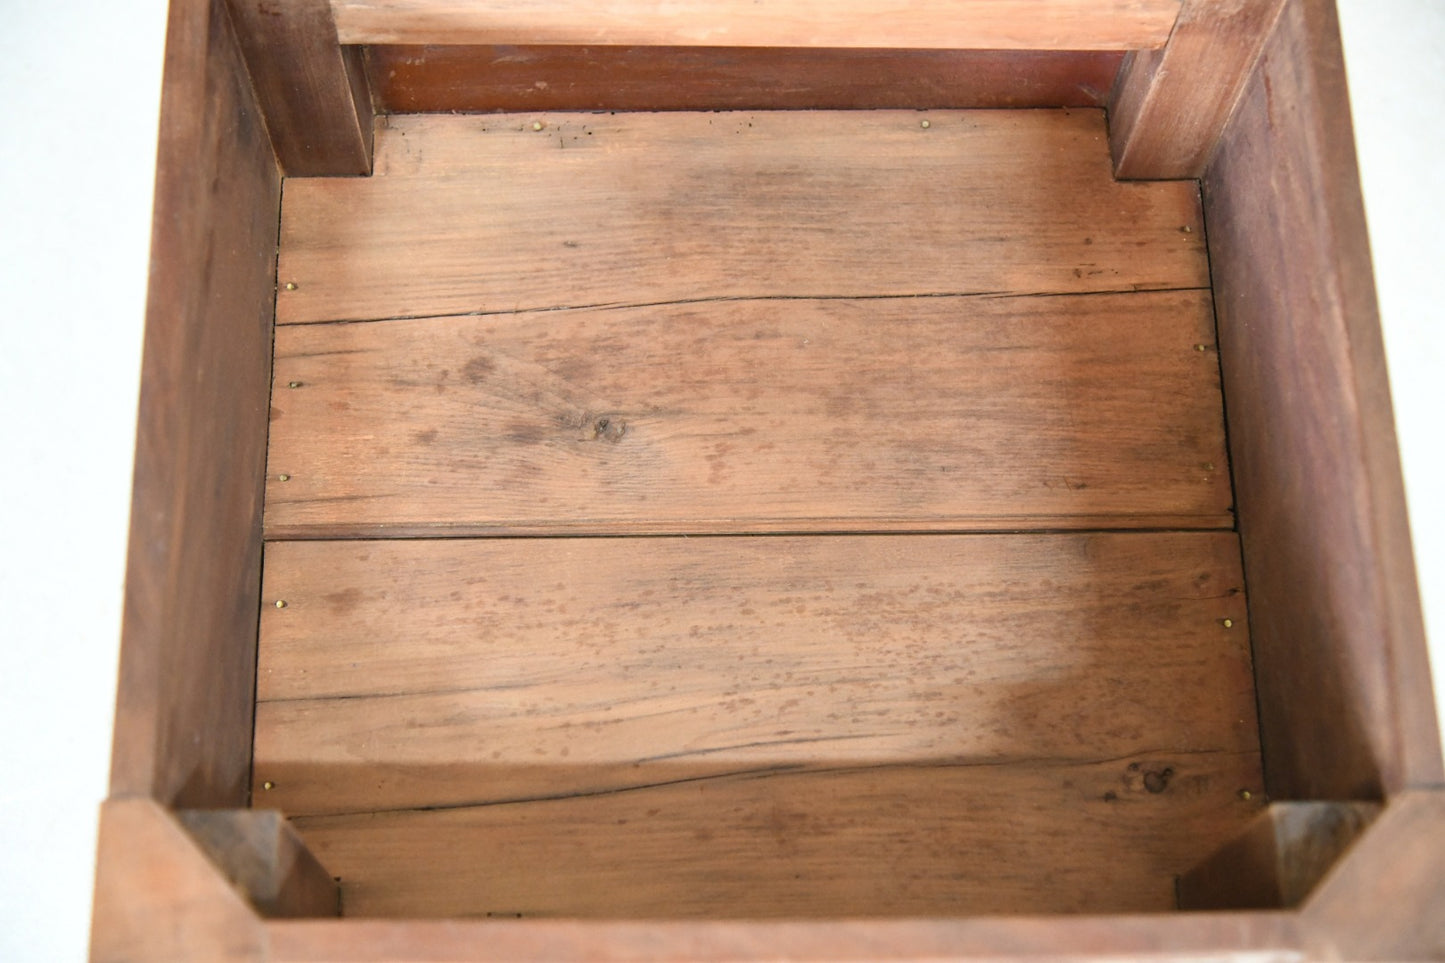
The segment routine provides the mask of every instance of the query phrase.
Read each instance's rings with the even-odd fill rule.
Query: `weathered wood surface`
[[[277,157],[286,176],[364,175],[370,172],[373,137],[373,107],[361,48],[339,46],[328,0],[228,0],[239,38]]]
[[[277,810],[216,809],[208,810],[181,810],[174,815],[220,871],[247,896],[254,908],[264,916],[274,918],[334,917],[340,915],[340,892],[335,880],[311,853],[282,814]]]
[[[149,285],[111,785],[112,794],[148,795],[177,806],[244,806],[247,792],[261,551],[261,519],[280,175],[223,2],[174,2],[168,28]]]
[[[1021,913],[1167,911],[1174,907],[1174,877],[1239,830],[1258,805],[1238,798],[1239,784],[1256,778],[1258,759],[1254,753],[1167,754],[1086,764],[1051,761],[1028,764],[850,767],[829,771],[754,773],[625,791],[458,809],[297,818],[297,828],[342,882],[348,915],[395,917],[527,917],[804,919]],[[1166,785],[1146,781],[1161,765],[1172,773]]]
[[[1203,174],[1285,0],[1186,0],[1167,45],[1163,49],[1131,52],[1120,73],[1109,104],[1110,137],[1117,175],[1123,178],[1198,178]]]
[[[278,321],[289,323],[737,299],[987,293],[1013,295],[1209,287],[1196,185],[1189,183],[1117,183],[1112,178],[1102,111],[915,111],[395,116],[378,134],[373,178],[290,179],[284,203]]]
[[[381,110],[388,113],[521,111],[998,108],[1103,107],[1124,56],[1121,52],[936,50],[708,47],[381,45],[367,48],[369,75]]]
[[[786,4],[760,4],[752,0],[687,0],[665,3],[654,0],[612,0],[584,3],[555,0],[331,0],[342,43],[463,44],[718,45],[776,47],[895,47],[1000,49],[1120,50],[1162,46],[1179,12],[1179,0],[959,0],[946,4],[920,4],[897,0],[799,0]]]
[[[1335,14],[1330,3],[1305,0],[1287,5],[1204,181],[1239,520],[1249,584],[1263,747],[1273,799],[1360,799],[1445,782],[1398,458]]]
[[[269,538],[397,534],[714,532],[1133,527],[1222,528],[1233,524],[1212,313],[1208,291],[1058,297],[771,300],[286,327],[277,332],[266,526]]]
[[[944,761],[1007,768],[1155,754],[1225,754],[1258,764],[1248,637],[1236,538],[1228,533],[1173,534],[386,541],[270,544],[267,555],[254,776],[257,803],[299,814],[470,804],[611,790],[740,771]],[[1221,790],[1257,789],[1257,777]]]
[[[1379,813],[1380,805],[1372,803],[1328,802],[1279,802],[1270,804],[1237,838],[1228,842],[1215,853],[1180,877],[1178,889],[1179,908],[1189,910],[1296,908]]]

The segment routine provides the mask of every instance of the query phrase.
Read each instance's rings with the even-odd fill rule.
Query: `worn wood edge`
[[[1230,3],[1210,3],[1203,0],[1186,0],[1167,44],[1162,49],[1133,51],[1127,56],[1118,73],[1108,104],[1110,146],[1118,179],[1197,179],[1203,174],[1239,102],[1286,0],[1236,0]],[[1244,37],[1244,43],[1227,45],[1230,34]],[[1208,77],[1200,77],[1201,67],[1208,66]]]
[[[1378,819],[1328,874],[1303,908],[1303,931],[1309,948],[1320,958],[1362,960],[1445,960],[1445,788],[1404,791],[1391,799]]]
[[[134,963],[163,960],[201,960],[240,963],[269,959],[268,933],[242,895],[225,880],[174,817],[155,801],[144,797],[114,797],[102,805],[89,954],[92,963]]]
[[[342,44],[619,44],[645,46],[713,44],[722,35],[734,46],[767,47],[825,46],[972,49],[1128,50],[1163,46],[1179,11],[1179,0],[1050,0],[1042,11],[1037,0],[963,0],[929,10],[912,4],[849,2],[838,7],[814,0],[782,14],[736,0],[700,0],[660,5],[634,1],[597,5],[550,3],[467,3],[454,0],[329,0]]]
[[[278,810],[181,810],[175,817],[231,882],[245,892],[257,911],[267,917],[332,917],[340,915],[340,888]]]
[[[1178,880],[1179,909],[1191,910],[1295,908],[1379,813],[1379,804],[1339,802],[1286,802],[1271,804],[1240,834]]]
[[[360,50],[340,46],[328,0],[290,0],[282,5],[264,0],[226,0],[233,24],[270,132],[273,148],[286,176],[367,175],[371,170],[374,113],[368,78]]]
[[[1292,21],[1300,21],[1307,61],[1301,68],[1310,80],[1311,90],[1280,93],[1291,98],[1290,111],[1322,147],[1308,176],[1315,187],[1314,201],[1328,226],[1325,239],[1335,269],[1317,275],[1317,285],[1335,292],[1350,350],[1349,383],[1354,396],[1339,398],[1339,410],[1352,414],[1363,455],[1364,484],[1354,485],[1352,495],[1367,542],[1375,548],[1366,578],[1382,623],[1379,637],[1356,638],[1353,644],[1383,653],[1392,693],[1386,710],[1393,726],[1379,773],[1368,775],[1378,793],[1445,783],[1420,602],[1362,200],[1337,17],[1331,0],[1289,0],[1283,7],[1202,180],[1206,220],[1216,224],[1231,205],[1222,195],[1239,189],[1226,149],[1249,85],[1262,82],[1265,54]],[[1230,386],[1230,339],[1225,333],[1235,284],[1225,272],[1212,229],[1210,239],[1226,396],[1237,408],[1241,394]],[[1271,772],[1268,722],[1262,713],[1267,782],[1278,799],[1294,794],[1294,787]],[[1250,171],[1262,192],[1277,191],[1268,170]],[[1251,539],[1249,520],[1241,514],[1240,529],[1248,560]],[[1241,459],[1231,412],[1231,457],[1236,467]],[[1236,472],[1236,507],[1248,501]],[[1259,702],[1266,708],[1278,697],[1262,689]],[[1296,737],[1307,745],[1315,735],[1301,732]],[[1301,308],[1316,312],[1316,303]]]
[[[931,961],[977,959],[1028,959],[1073,960],[1182,958],[1257,963],[1283,963],[1305,959],[1295,913],[1262,913],[1073,917],[1003,917],[967,919],[849,920],[822,922],[735,922],[431,921],[275,921],[265,924],[276,963],[378,963],[403,960],[419,963],[511,961],[526,963],[584,958],[608,963],[642,963],[646,961],[692,961],[698,963],[760,963],[784,959],[804,963],[832,961]]]
[[[366,46],[367,69],[380,113],[618,110],[930,109],[1103,107],[1125,54],[1121,51],[966,50],[822,48],[561,46],[383,45]]]
[[[259,173],[269,192],[249,215],[265,224],[265,249],[252,254],[270,262],[266,278],[259,277],[250,309],[266,316],[263,353],[253,358],[189,358],[185,366],[172,363],[200,327],[196,316],[181,321],[190,298],[220,315],[204,319],[213,326],[225,321],[228,304],[215,298],[211,263],[233,255],[248,228],[260,232],[256,224],[200,222],[196,200],[238,189],[211,170],[251,122],[253,137],[267,136],[223,0],[172,0],[168,18],[141,383],[110,786],[112,795],[151,795],[167,803],[234,806],[247,800],[253,687],[244,681],[254,670],[259,604],[262,496],[264,489],[265,431],[276,260],[274,224],[279,221],[281,176],[267,142]],[[248,363],[257,366],[253,413],[259,418],[254,461],[214,459],[189,450],[183,406],[172,395],[198,385],[202,369]],[[202,621],[211,640],[236,641],[229,675],[242,698],[226,699],[201,678],[176,687],[164,679],[178,635]],[[202,524],[181,525],[188,493],[197,483],[247,519],[243,551],[232,552],[212,538],[226,520],[209,521],[216,505],[210,505]],[[213,140],[208,99],[212,84],[233,85],[239,98],[231,125]],[[236,587],[236,597],[207,598],[185,579],[203,580],[217,572],[180,562],[182,555],[230,573],[224,582]],[[199,732],[179,743],[168,730],[176,715],[197,709],[206,716],[188,725]],[[234,440],[246,420],[233,404],[226,427]],[[186,621],[177,613],[200,611]],[[185,771],[169,773],[179,760]]]

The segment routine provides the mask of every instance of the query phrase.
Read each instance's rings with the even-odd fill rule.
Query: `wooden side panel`
[[[736,299],[1094,292],[1209,287],[1209,275],[1194,183],[1115,183],[1100,111],[1062,111],[685,113],[394,117],[379,134],[375,176],[368,179],[304,179],[287,182],[278,320],[291,323]]]
[[[1155,770],[1159,757],[1093,763],[848,767],[835,770],[745,774],[613,792],[469,808],[298,818],[298,830],[341,879],[349,916],[795,919],[1073,912],[1167,911],[1174,907],[1174,877],[1239,830],[1256,808],[1236,795],[1255,770],[1256,755],[1218,753],[1169,757],[1169,783],[1155,793],[1132,766]]]
[[[256,798],[295,814],[498,803],[505,800],[600,793],[739,772],[944,761],[973,766],[980,781],[995,769],[1153,756],[1209,755],[1258,764],[1252,683],[1236,537],[1230,532],[1169,534],[393,541],[271,544],[267,551],[266,596],[287,603],[263,614],[255,768]],[[1255,776],[1210,788],[1221,798],[1258,787]],[[1135,760],[1132,772],[1139,789],[1152,766]]]
[[[336,882],[309,851],[280,812],[273,810],[182,810],[176,817],[222,872],[248,896],[253,906],[264,916],[297,918],[339,916],[340,896]]]
[[[511,961],[515,963],[584,959],[624,963],[690,962],[695,963],[760,963],[782,959],[804,963],[836,963],[840,960],[905,961],[944,960],[998,960],[1005,956],[1075,963],[1105,959],[1178,957],[1193,960],[1225,960],[1255,963],[1295,963],[1304,959],[1294,914],[1259,912],[1179,915],[1012,917],[986,917],[919,920],[737,921],[648,921],[425,920],[275,921],[267,924],[274,960],[281,963],[392,963],[400,959],[422,963]]]
[[[1204,182],[1239,517],[1249,586],[1264,748],[1271,796],[1277,799],[1366,799],[1442,780],[1441,759],[1357,174],[1335,14],[1326,0],[1302,0],[1287,5]]]
[[[146,795],[180,806],[238,806],[247,800],[261,543],[261,521],[280,177],[223,2],[174,2],[167,46],[151,263],[111,792]]]
[[[1117,177],[1147,179],[1196,178],[1202,175],[1282,6],[1283,0],[1186,0],[1167,45],[1160,50],[1133,52],[1125,62],[1109,104],[1110,136]]]
[[[613,0],[585,3],[556,0],[330,0],[344,44],[418,44],[719,45],[763,47],[868,47],[1002,49],[1113,50],[1159,47],[1165,42],[1179,10],[1179,0],[959,0],[946,4],[921,4],[900,0],[799,0],[786,4],[760,4],[750,0],[687,0],[662,4],[651,0]]]
[[[132,797],[108,800],[102,807],[90,948],[90,963],[138,963],[142,961],[208,960],[218,963],[256,963],[268,959],[265,930],[240,893],[233,889],[173,818],[151,799]]]
[[[1380,807],[1372,803],[1289,802],[1272,804],[1251,823],[1247,830],[1179,879],[1179,908],[1194,910],[1288,908],[1297,907],[1376,816]]]
[[[373,132],[373,108],[361,50],[339,46],[328,0],[228,0],[236,21],[238,34],[279,161],[287,176],[361,175],[370,173]]]
[[[1131,527],[1230,527],[1232,520],[1212,315],[1208,291],[1061,297],[760,300],[279,328],[265,527],[270,538],[401,534],[714,532]]]
[[[1117,52],[998,51],[712,47],[548,46],[379,46],[367,48],[370,74],[380,110],[391,113],[592,110],[659,110],[1103,107],[1124,54]]]
[[[1438,788],[1427,791],[1405,791],[1391,799],[1383,814],[1326,879],[1305,908],[1304,916],[1317,958],[1380,961],[1437,961],[1445,958],[1445,791]]]

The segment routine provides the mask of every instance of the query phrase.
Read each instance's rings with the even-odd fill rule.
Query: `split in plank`
[[[788,111],[748,113],[566,114],[392,117],[377,133],[373,178],[288,179],[283,206],[278,323],[334,321],[732,299],[967,294],[1021,295],[1209,287],[1197,185],[1192,182],[1122,183],[1114,181],[1102,111]]]
[[[1065,297],[763,300],[281,328],[277,333],[266,529],[270,538],[414,534],[715,532],[1163,527],[1224,529],[1233,523],[1209,292],[1187,291]]]
[[[368,541],[271,543],[266,559],[265,596],[288,603],[263,612],[254,770],[256,799],[294,815],[477,804],[621,789],[748,770],[945,762],[1009,769],[1155,753],[1258,754],[1253,689],[1237,539],[1232,533],[1132,533],[1099,535],[903,536]]]

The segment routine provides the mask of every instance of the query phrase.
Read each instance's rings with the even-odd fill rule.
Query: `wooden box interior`
[[[112,792],[103,814],[92,953],[96,959],[893,959],[1031,955],[1425,959],[1445,948],[1445,793],[1333,9],[1325,0],[1061,4],[1048,31],[1026,1],[972,5],[954,28],[926,14],[885,17],[750,14],[736,3],[698,3],[679,21],[649,5],[483,4],[175,0],[171,11]]]

